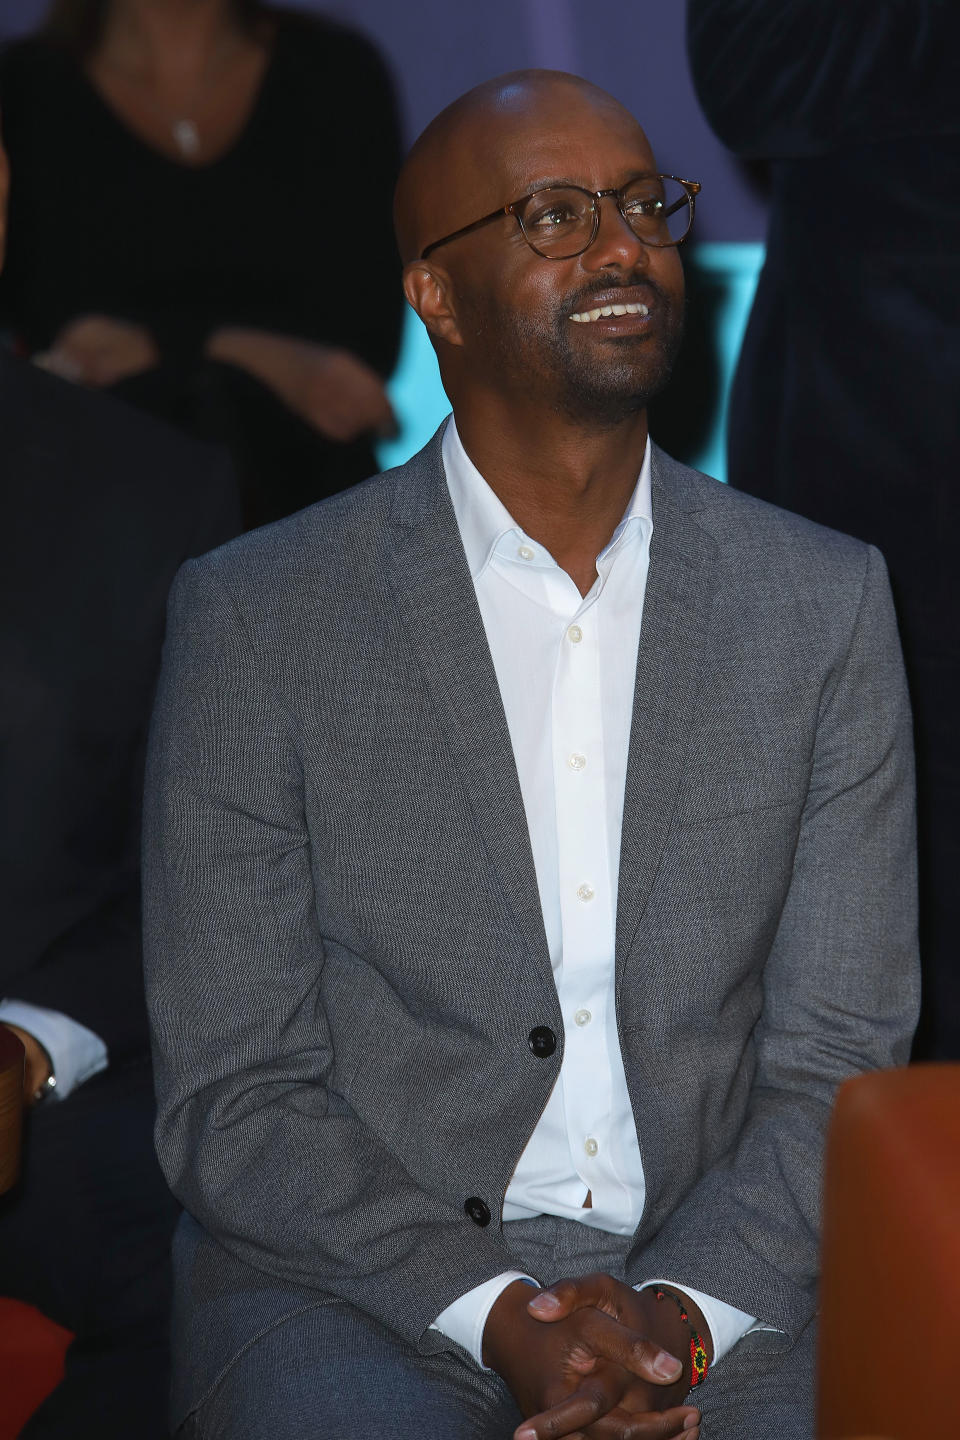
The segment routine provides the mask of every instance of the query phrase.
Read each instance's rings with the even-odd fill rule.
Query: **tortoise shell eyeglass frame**
[[[672,180],[682,186],[685,194],[669,207],[662,218],[666,219],[683,205],[688,207],[688,225],[680,238],[659,242],[648,240],[634,231],[640,241],[654,248],[672,248],[681,244],[688,237],[694,221],[696,196],[702,189],[701,183],[664,173],[633,176],[624,186],[593,192],[572,183],[548,186],[530,192],[476,220],[427,245],[417,258],[424,260],[435,250],[492,222],[505,215],[512,215],[516,218],[524,239],[530,248],[542,258],[556,260],[575,258],[590,248],[598,235],[600,216],[599,202],[606,197],[614,198],[623,219],[629,226],[630,222],[624,210],[624,193],[641,180]],[[543,195],[556,191],[577,191],[591,201],[592,226],[589,240],[568,254],[547,254],[539,249],[527,234],[519,208],[536,195]]]

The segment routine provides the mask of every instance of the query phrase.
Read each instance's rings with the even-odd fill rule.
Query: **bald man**
[[[481,85],[437,118],[413,148],[397,192],[405,291],[434,342],[454,416],[410,463],[184,568],[173,593],[167,657],[154,725],[147,823],[148,982],[157,1044],[161,1162],[189,1215],[178,1234],[176,1427],[190,1437],[664,1440],[698,1435],[809,1438],[819,1185],[824,1130],[836,1084],[854,1072],[904,1060],[916,1014],[909,718],[884,565],[875,551],[724,488],[674,462],[648,441],[646,405],[668,378],[682,333],[683,277],[678,248],[692,221],[697,183],[661,175],[641,128],[612,98],[572,76],[530,71]]]

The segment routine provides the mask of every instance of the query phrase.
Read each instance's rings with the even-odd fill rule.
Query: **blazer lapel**
[[[416,656],[434,702],[436,713],[498,887],[513,917],[524,950],[554,988],[523,801],[502,700],[444,474],[440,446],[441,430],[424,450],[397,471],[392,516],[396,535],[389,578],[398,605],[404,614]]]
[[[694,513],[698,505],[686,480],[686,470],[654,446],[652,464],[654,529],[639,648],[625,790],[619,874],[616,943],[618,986],[662,858],[679,792],[687,753],[691,714],[701,688],[715,582],[715,542],[699,525]]]

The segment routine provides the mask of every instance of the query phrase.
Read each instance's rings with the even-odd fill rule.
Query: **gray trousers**
[[[522,1417],[500,1377],[481,1370],[459,1351],[424,1357],[389,1330],[344,1302],[302,1294],[297,1305],[289,1290],[274,1291],[275,1323],[270,1322],[271,1306],[261,1288],[258,1293],[256,1322],[243,1334],[243,1309],[232,1303],[214,1323],[235,1327],[229,1348],[236,1352],[178,1433],[182,1440],[379,1440],[508,1440]],[[704,1412],[703,1436],[722,1440],[813,1440],[813,1326],[789,1352],[774,1350],[777,1338],[761,1332],[747,1336],[714,1367],[692,1399]],[[519,1268],[545,1280],[602,1270],[621,1277],[627,1241],[570,1221],[542,1217],[531,1221],[508,1222],[505,1231]]]

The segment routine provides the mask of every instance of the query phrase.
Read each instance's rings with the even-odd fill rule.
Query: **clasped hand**
[[[680,1360],[663,1348],[658,1330],[661,1319],[650,1292],[639,1292],[607,1275],[595,1274],[576,1280],[565,1280],[534,1294],[522,1280],[506,1288],[492,1309],[484,1331],[484,1361],[502,1376],[527,1419],[516,1431],[513,1440],[666,1440],[683,1434],[685,1440],[699,1440],[699,1410],[681,1403],[689,1381]]]

